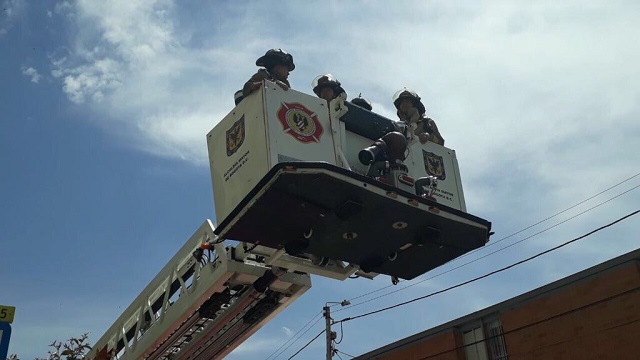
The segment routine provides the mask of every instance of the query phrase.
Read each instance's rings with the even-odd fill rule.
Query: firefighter
[[[418,137],[419,141],[423,144],[430,141],[438,144],[444,146],[444,140],[438,129],[434,120],[425,115],[426,111],[425,107],[417,93],[413,91],[405,88],[395,93],[393,97],[393,102],[397,110],[397,114],[400,120],[400,124],[396,124],[398,131],[402,132],[410,141],[413,135]]]
[[[246,82],[243,88],[243,92],[244,98],[261,86],[263,80],[269,80],[274,82],[286,91],[290,88],[290,84],[288,80],[289,73],[295,69],[295,65],[293,61],[293,57],[289,54],[281,49],[270,49],[262,56],[256,60],[256,65],[263,67]]]
[[[312,88],[314,93],[319,97],[326,100],[328,103],[342,94],[345,94],[346,99],[346,94],[345,90],[341,86],[341,84],[332,74],[318,75],[312,82]]]

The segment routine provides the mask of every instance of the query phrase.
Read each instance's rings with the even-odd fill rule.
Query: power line
[[[391,292],[386,293],[359,303],[353,304],[352,306],[340,308],[334,312],[342,311],[380,298],[400,291],[453,271],[501,251],[538,235],[573,219],[583,214],[617,198],[639,187],[638,185],[588,209],[541,231],[502,248],[456,267]],[[640,173],[637,173],[587,198],[565,209],[547,217],[539,221],[520,230],[491,243],[481,248],[476,249],[457,258],[457,260],[494,245],[558,216],[614,188],[639,176]],[[293,337],[282,345],[265,360],[267,360],[280,350],[290,341],[295,338],[292,343],[279,353],[274,359],[280,355],[290,347],[309,331],[321,318],[321,313],[311,318]],[[351,298],[351,301],[361,298],[386,289],[396,285],[389,285],[382,288]],[[296,337],[312,320],[316,319],[315,323],[297,338]]]
[[[342,342],[344,333],[343,329],[343,325],[344,324],[340,323],[340,340],[338,341],[339,340],[334,340],[335,345],[336,344],[340,344]]]
[[[300,334],[313,320],[320,316],[316,321],[316,323],[321,319],[322,311],[313,316],[303,327],[302,327],[291,337],[286,341],[277,349],[266,358],[265,360],[269,359],[277,353],[279,354],[274,357],[274,360],[291,346],[312,328],[315,323],[308,328],[304,333]],[[281,349],[290,342],[292,343],[280,352]],[[297,337],[299,333],[301,336]]]
[[[523,297],[524,296],[519,296],[517,301],[513,300],[509,302],[509,307],[517,307],[543,295],[544,295],[556,292],[563,288],[566,288],[576,283],[578,283],[594,276],[594,274],[587,273],[583,273],[582,275],[577,274],[573,276],[571,282],[563,282],[552,287],[546,287],[543,289],[536,290],[532,295],[530,292],[529,296]],[[620,264],[611,264],[602,267],[598,270],[598,274],[607,272],[611,270],[620,266]],[[595,305],[603,301],[609,299],[607,298],[603,300],[602,299],[592,304]],[[392,350],[402,346],[403,345],[398,345],[387,350]],[[617,294],[621,296],[626,293]],[[639,286],[635,291],[640,288]],[[588,306],[587,304],[582,307]],[[472,343],[467,345],[473,345]]]
[[[469,255],[481,249],[485,249],[496,244],[514,236],[523,232],[529,229],[547,221],[572,209],[588,201],[593,199],[602,194],[636,177],[640,176],[640,173],[638,173],[616,184],[611,186],[606,189],[601,191],[594,195],[571,206],[548,217],[511,234],[489,244],[481,248],[475,249],[468,253],[462,255],[462,257]],[[620,194],[612,198],[589,209],[590,210],[605,203],[618,197],[638,187],[637,186]]]
[[[308,346],[321,335],[326,331],[324,330],[323,330],[319,333],[312,339],[300,349],[290,357],[286,360],[290,360],[294,358],[294,357]]]
[[[528,323],[516,328],[490,336],[480,340],[459,346],[434,354],[418,359],[419,360],[426,360],[436,357],[471,346],[482,343],[493,339],[524,330],[530,327],[538,325],[548,321],[554,320],[562,317],[588,308],[632,293],[640,290],[640,287],[635,287],[619,293],[612,295],[602,299],[559,313],[540,320]],[[620,324],[617,324],[604,329],[598,329],[594,333],[609,330],[620,327],[629,325],[633,323],[640,322],[640,318]],[[520,355],[523,353],[517,354],[509,354],[509,356]],[[574,338],[573,340],[562,342],[560,343],[567,343],[575,340]],[[398,346],[388,350],[392,350],[401,347],[400,346]]]
[[[316,321],[312,324],[294,340],[279,353],[278,353],[274,359],[279,357],[281,355],[297,342],[299,340],[310,330],[315,326],[315,324],[319,322],[323,317],[321,316],[316,319]],[[307,323],[308,325],[313,319],[313,318]],[[302,330],[302,329],[298,331],[299,334]]]
[[[570,244],[616,224],[630,217],[640,213],[640,209],[635,211],[616,220],[606,225],[602,226],[583,235],[546,250],[524,259],[509,265],[482,275],[463,282],[435,292],[407,301],[383,308],[355,316],[342,319],[336,322],[344,322],[368,316],[395,308],[445,292],[491,276],[498,273],[502,272],[546,254],[561,248]]]
[[[479,251],[490,247],[507,239],[512,237],[549,220],[570,210],[586,202],[595,198],[600,195],[633,179],[640,176],[640,172],[639,172],[589,197],[565,209],[547,217],[537,222],[498,240],[494,241],[483,247],[475,249],[453,260],[455,261]],[[352,301],[372,294],[396,285],[388,285],[384,287],[349,299]],[[589,209],[590,210],[622,195],[638,187],[637,186]],[[431,278],[418,282],[398,290],[398,291],[433,278],[432,276]],[[345,310],[348,308],[344,308],[337,311]],[[363,303],[359,303],[352,306],[356,306]],[[442,275],[439,274],[435,276]],[[373,299],[380,298],[377,297]],[[538,235],[536,234],[532,236]]]
[[[634,187],[623,192],[573,216],[551,226],[497,250],[460,265],[427,278],[413,283],[398,289],[352,305],[335,311],[338,312],[376,300],[383,297],[406,289],[432,279],[448,273],[475,262],[511,247],[556,227],[588,212],[617,198],[633,190],[637,189],[640,185]],[[394,285],[389,285],[382,288],[354,298],[351,300],[358,298],[380,291],[393,286]],[[483,248],[480,248],[468,253],[464,254],[456,259],[457,260],[478,250],[490,247],[488,245]],[[574,207],[585,202],[583,201],[572,207]],[[506,237],[498,241],[499,242],[507,238]],[[626,181],[638,175],[634,176],[624,181]],[[522,232],[523,230],[509,236]],[[536,224],[542,223],[541,221]],[[531,227],[530,225],[527,229]],[[551,217],[546,218],[550,219]]]
[[[486,249],[494,245],[514,236],[553,218],[570,210],[618,186],[639,176],[640,176],[640,172],[635,174],[601,191],[596,194],[573,205],[548,217],[500,239],[492,242],[484,247],[478,248],[462,255],[454,260],[458,260],[482,250]],[[387,286],[355,297],[350,299],[350,301],[361,298],[394,286],[396,285],[387,285]],[[638,187],[637,186],[589,209],[590,210],[616,198]],[[446,273],[446,272],[437,275],[397,290],[399,291]],[[575,216],[571,218],[556,225],[556,226],[576,217]],[[365,302],[352,305],[352,307],[365,303]],[[539,232],[527,238],[529,238],[539,234]],[[347,310],[344,308],[337,311]],[[452,271],[460,267],[450,270]],[[578,215],[584,214],[583,212]],[[379,297],[373,298],[378,299]]]
[[[516,353],[509,354],[509,356],[513,357],[531,353],[547,348],[577,341],[588,337],[597,334],[607,331],[631,325],[640,322],[640,319],[636,319],[624,323],[597,330],[584,335],[555,343],[549,345],[524,352]]]
[[[338,353],[340,353],[344,355],[349,356],[352,358],[356,357],[352,355],[351,355],[337,349],[333,349]]]

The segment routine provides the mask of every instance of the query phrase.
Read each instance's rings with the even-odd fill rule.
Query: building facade
[[[396,360],[449,360],[600,359],[640,359],[640,253],[639,249],[519,296],[388,345],[360,356],[355,359]]]

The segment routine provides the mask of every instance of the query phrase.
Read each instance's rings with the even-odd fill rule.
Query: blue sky
[[[0,304],[17,306],[10,351],[28,360],[46,354],[48,344],[87,332],[95,342],[206,217],[215,219],[204,135],[232,108],[233,94],[256,69],[254,60],[271,47],[281,47],[293,54],[297,67],[290,77],[293,88],[310,94],[313,77],[330,71],[341,81],[350,98],[362,93],[380,114],[395,118],[390,96],[404,86],[418,90],[449,146],[457,152],[469,212],[493,221],[496,241],[554,214],[640,172],[636,153],[640,136],[640,45],[637,41],[640,6],[636,1],[489,2],[407,1],[314,1],[308,2],[190,1],[151,0],[30,2],[22,0],[3,0],[0,18],[0,200],[0,222],[3,260],[0,264]],[[637,248],[637,217],[512,270],[408,306],[344,324],[344,339],[338,348],[348,354],[357,355],[501,301]],[[633,190],[546,232],[477,262],[395,293],[335,314],[338,319],[408,300],[485,273],[569,240],[638,209],[640,190]],[[313,276],[313,288],[228,357],[233,360],[266,358],[318,313],[325,302],[352,298],[389,285],[389,279],[336,281]],[[449,264],[407,284],[415,283],[531,235],[639,185],[638,176],[590,201],[496,245]],[[276,359],[288,358],[323,328],[322,320]],[[295,358],[317,359],[324,345],[320,338]]]

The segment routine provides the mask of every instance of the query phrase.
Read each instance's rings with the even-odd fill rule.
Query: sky
[[[456,150],[468,212],[493,222],[492,245],[392,288],[388,277],[339,281],[313,276],[311,289],[226,358],[231,359],[287,359],[325,327],[319,317],[323,304],[351,298],[356,306],[333,311],[336,320],[406,301],[479,276],[565,242],[637,210],[640,203],[638,150],[640,134],[640,4],[636,1],[386,1],[173,1],[169,0],[55,1],[0,0],[0,244],[0,304],[17,306],[9,352],[26,359],[47,355],[48,344],[87,332],[94,343],[207,217],[216,221],[204,135],[233,108],[233,94],[256,71],[255,60],[271,48],[282,48],[293,55],[296,66],[289,79],[294,89],[311,94],[311,79],[329,72],[339,79],[351,99],[360,93],[373,103],[374,112],[395,119],[391,95],[406,86],[420,93],[429,116],[435,119],[448,147]],[[505,300],[638,248],[639,215],[505,272],[400,308],[344,323],[340,352],[358,355]],[[317,359],[325,353],[322,337],[297,354],[296,359]]]

